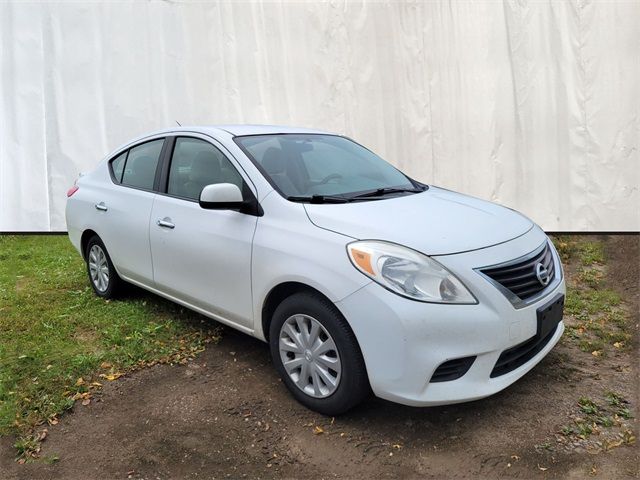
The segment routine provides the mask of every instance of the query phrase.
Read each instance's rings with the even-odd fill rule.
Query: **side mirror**
[[[221,183],[219,184],[212,184],[205,186],[201,192],[199,202],[202,209],[241,209],[244,205],[242,194],[239,188],[235,184],[227,183]]]

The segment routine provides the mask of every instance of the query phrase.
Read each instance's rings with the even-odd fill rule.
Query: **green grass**
[[[631,348],[633,337],[628,320],[628,316],[623,307],[620,295],[606,285],[606,272],[607,268],[603,241],[591,237],[561,236],[554,238],[554,242],[566,268],[576,273],[568,275],[565,308],[566,340],[575,342],[580,350],[592,353],[598,358],[607,356],[607,351],[627,349]]]
[[[91,385],[91,381],[108,381],[98,376],[124,372],[147,364],[184,361],[202,350],[204,344],[217,338],[215,324],[198,315],[153,295],[134,289],[121,300],[106,301],[97,297],[89,286],[83,261],[65,236],[0,236],[0,435],[16,434],[18,452],[25,454],[34,449],[33,431],[36,427],[71,407],[77,398],[89,396],[99,384]]]
[[[581,264],[585,266],[589,266],[597,264],[605,264],[604,245],[601,241],[564,235],[553,238],[553,242],[561,257],[563,262],[566,262],[577,258]]]
[[[584,439],[588,438],[591,434],[602,432],[604,428],[620,427],[623,431],[618,434],[624,439],[617,442],[617,445],[624,443],[632,444],[635,440],[633,432],[625,430],[627,426],[623,424],[622,420],[628,420],[634,417],[626,406],[629,402],[619,394],[611,391],[605,391],[603,396],[606,403],[598,404],[593,399],[586,397],[580,397],[577,403],[581,417],[574,417],[573,424],[563,426],[560,430],[561,434],[569,437],[574,436]],[[625,435],[630,438],[625,439]]]

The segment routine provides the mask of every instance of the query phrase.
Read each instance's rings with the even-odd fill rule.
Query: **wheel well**
[[[88,229],[83,232],[81,238],[81,250],[83,258],[86,260],[86,249],[88,241],[94,236],[98,236],[96,232],[92,230]]]
[[[262,312],[262,327],[264,336],[267,341],[269,340],[269,329],[272,317],[279,304],[286,298],[296,293],[305,292],[309,292],[323,297],[330,301],[323,293],[308,285],[297,282],[285,282],[274,287],[269,293],[263,305]]]

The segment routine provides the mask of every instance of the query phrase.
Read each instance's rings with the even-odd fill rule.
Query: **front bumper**
[[[539,247],[548,237],[536,227],[523,236],[500,245],[461,254],[433,257],[458,276],[480,301],[475,305],[454,305],[432,304],[414,301],[399,296],[372,282],[336,304],[348,320],[357,338],[362,351],[372,389],[378,397],[408,405],[423,406],[456,403],[484,398],[506,388],[533,368],[558,342],[564,330],[562,321],[545,347],[524,364],[505,374],[491,378],[491,373],[502,352],[526,341],[536,334],[537,326],[536,310],[560,293],[565,294],[564,279],[546,291],[543,297],[523,308],[516,309],[503,294],[474,269],[514,259]],[[471,356],[477,357],[470,368],[460,379],[435,383],[429,382],[436,368],[448,360]]]

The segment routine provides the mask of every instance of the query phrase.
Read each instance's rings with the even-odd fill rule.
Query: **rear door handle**
[[[107,211],[108,209],[104,202],[99,202],[101,203],[95,204],[95,208],[98,210],[103,211]]]
[[[165,228],[173,229],[175,228],[175,224],[171,223],[170,219],[169,219],[165,217],[165,219],[158,219],[157,222],[156,222],[158,226]]]

